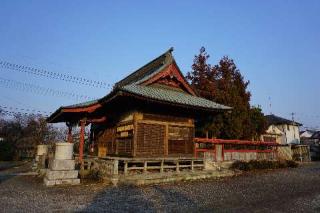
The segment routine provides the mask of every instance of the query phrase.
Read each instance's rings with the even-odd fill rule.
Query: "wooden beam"
[[[149,120],[139,120],[138,123],[151,124],[167,125],[168,124],[174,126],[189,127],[194,127],[194,125],[188,123],[184,123],[168,122],[159,121]]]
[[[92,123],[101,123],[106,121],[106,119],[107,121],[106,116],[104,116],[100,118],[90,119],[86,121],[87,124]]]
[[[69,108],[64,108],[60,111],[65,112],[88,112],[90,113],[94,111],[102,106],[101,104],[95,104],[87,107],[83,107]]]

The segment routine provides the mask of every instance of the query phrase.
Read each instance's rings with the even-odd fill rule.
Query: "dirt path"
[[[101,184],[83,184],[79,186],[55,187],[44,187],[41,179],[31,175],[24,176],[4,175],[2,174],[12,174],[29,170],[27,165],[0,172],[0,212],[20,212],[24,211],[33,212],[71,211],[98,212],[104,211],[111,212],[190,212],[198,211],[207,212],[320,212],[320,162],[303,165],[295,169],[286,169],[245,174],[240,176],[215,180],[207,180],[148,186],[140,187],[126,186],[114,187]]]

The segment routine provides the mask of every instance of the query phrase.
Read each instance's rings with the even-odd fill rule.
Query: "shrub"
[[[94,169],[90,169],[88,174],[85,178],[98,181],[104,180],[103,179],[104,176],[103,173],[100,169],[96,168],[92,168]]]
[[[260,161],[256,160],[252,160],[248,162],[240,161],[236,161],[232,164],[230,168],[232,169],[236,169],[244,171],[256,170],[269,169],[286,168],[291,167],[289,168],[294,168],[298,166],[298,164],[294,161],[290,160],[282,161],[272,161],[262,160]]]
[[[298,163],[292,160],[286,160],[287,166],[287,167],[294,168],[298,167]]]

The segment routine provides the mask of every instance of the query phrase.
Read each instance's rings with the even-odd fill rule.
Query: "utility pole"
[[[294,122],[294,117],[295,113],[293,112],[291,113],[292,119],[293,124]]]
[[[268,99],[269,101],[270,115],[272,114],[271,105],[272,107],[271,102],[271,97],[269,95]]]

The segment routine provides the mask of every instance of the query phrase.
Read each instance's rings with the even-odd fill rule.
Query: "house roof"
[[[293,122],[295,121],[289,120],[272,114],[270,115],[266,115],[265,117],[267,120],[268,125],[272,125],[272,124],[276,125],[281,124],[293,125],[297,126],[301,126],[303,125],[297,122]]]
[[[314,133],[313,134],[311,137],[311,139],[320,139],[320,131],[317,131]]]
[[[149,99],[155,101],[160,101],[167,104],[171,104],[202,109],[205,110],[229,110],[231,108],[197,96],[182,74],[172,55],[173,48],[170,49],[155,59],[140,68],[115,84],[113,90],[107,95],[100,99],[67,106],[62,106],[57,110],[48,118],[48,122],[60,122],[63,120],[62,115],[68,113],[72,113],[70,110],[74,109],[74,113],[91,113],[89,112],[107,103],[108,99],[116,97],[119,92],[124,92],[132,95]],[[151,80],[152,81],[172,70],[173,68],[175,73],[173,77],[178,78],[178,81],[182,83],[183,91],[178,91],[171,87],[163,88],[156,87],[147,83]],[[79,116],[83,116],[83,114],[78,114]],[[81,110],[77,109],[81,108]]]
[[[274,125],[270,125],[266,131],[265,130],[266,134],[273,135],[280,135],[280,136],[284,134],[281,130]]]

